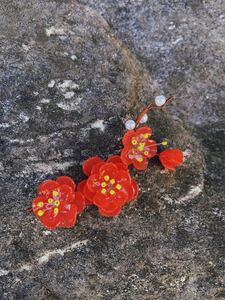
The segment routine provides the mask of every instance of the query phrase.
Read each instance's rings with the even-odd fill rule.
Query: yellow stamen
[[[117,184],[116,187],[116,189],[121,190],[122,186],[119,184]]]
[[[102,189],[101,192],[102,194],[106,194],[107,190],[106,189]]]
[[[48,203],[53,203],[54,200],[51,198],[49,198],[48,201]]]
[[[133,144],[131,145],[137,145],[137,140],[133,139],[131,143]]]
[[[138,162],[142,162],[143,160],[143,158],[142,157],[138,157],[137,160]]]
[[[111,184],[115,184],[115,179],[112,178],[110,181]]]
[[[55,207],[54,210],[54,214],[58,214],[59,210],[59,208]]]
[[[163,146],[167,146],[168,145],[168,141],[167,140],[163,140],[165,141],[161,141],[163,142],[161,143]]]
[[[146,133],[143,135],[145,139],[149,138],[150,136],[150,134],[148,133]]]
[[[39,217],[42,217],[44,215],[44,211],[43,210],[39,210],[37,214],[38,214]]]
[[[110,194],[113,195],[115,194],[115,191],[114,190],[110,190]]]
[[[102,182],[101,184],[101,188],[102,186],[103,188],[107,186],[107,183],[106,182]]]
[[[148,155],[150,153],[148,151],[144,151],[144,155]]]
[[[107,175],[105,175],[104,178],[105,181],[109,181],[110,179],[111,178]]]
[[[142,151],[144,149],[144,145],[139,144],[138,149],[140,151]]]
[[[54,201],[55,206],[59,206],[60,205],[60,201],[59,200],[55,200],[57,201]]]
[[[44,206],[44,203],[42,202],[38,202],[37,204],[37,208],[38,207],[40,208]]]
[[[53,196],[58,196],[59,194],[59,192],[57,191],[53,191]]]

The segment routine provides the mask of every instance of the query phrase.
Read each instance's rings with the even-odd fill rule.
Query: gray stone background
[[[225,240],[224,173],[225,143],[224,134],[225,92],[224,88],[225,70],[225,3],[221,0],[173,0],[119,0],[80,0],[56,1],[42,0],[0,0],[0,192],[0,299],[183,299],[225,299]],[[46,178],[53,178],[61,174],[70,175],[77,181],[81,179],[81,161],[91,155],[100,155],[104,157],[119,151],[124,130],[123,120],[137,115],[139,109],[157,94],[176,95],[178,100],[163,112],[151,113],[148,124],[153,128],[156,138],[167,137],[172,140],[174,145],[183,149],[185,154],[185,164],[174,174],[165,174],[157,161],[153,161],[145,173],[133,172],[140,182],[141,192],[138,200],[126,207],[118,218],[110,219],[100,217],[95,208],[89,207],[79,218],[76,227],[71,230],[58,229],[52,232],[45,230],[35,218],[25,212],[35,194],[36,185]]]

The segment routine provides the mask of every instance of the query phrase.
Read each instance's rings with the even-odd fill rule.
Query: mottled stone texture
[[[119,299],[179,299],[186,300],[225,299],[224,263],[225,259],[224,234],[225,227],[224,188],[224,108],[224,38],[225,6],[222,1],[94,1],[50,1],[0,0],[0,95],[1,99],[0,116],[0,221],[0,299]],[[149,125],[153,128],[156,139],[166,136],[185,151],[185,164],[174,173],[163,173],[158,161],[154,159],[145,173],[133,172],[140,182],[141,192],[139,200],[125,207],[120,217],[112,219],[100,217],[95,208],[90,207],[79,217],[77,226],[72,230],[57,230],[49,233],[32,215],[26,214],[25,208],[29,206],[38,183],[46,178],[53,178],[60,174],[72,175],[77,182],[81,177],[81,161],[91,155],[100,155],[104,157],[119,151],[126,118],[137,114],[139,108],[160,91],[151,78],[155,78],[166,93],[179,95],[176,104],[168,108],[169,113],[159,112],[150,114]]]

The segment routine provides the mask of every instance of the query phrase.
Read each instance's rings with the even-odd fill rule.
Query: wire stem
[[[175,96],[169,96],[171,97],[167,98],[165,104],[161,106],[157,106],[156,104],[152,103],[151,103],[144,108],[139,114],[136,119],[136,124],[135,128],[137,128],[138,127],[143,116],[149,112],[150,110],[157,109],[161,109],[166,105],[172,102],[175,98]]]

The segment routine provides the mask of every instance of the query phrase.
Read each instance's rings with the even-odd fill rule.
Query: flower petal
[[[95,164],[92,169],[91,174],[91,175],[94,174],[99,173],[99,171],[101,167],[101,166],[105,164],[106,163],[102,161],[102,162]]]
[[[68,204],[60,215],[60,222],[59,227],[68,228],[70,228],[74,226],[76,222],[77,215],[77,211],[78,209],[75,203],[71,203],[69,204]]]
[[[93,199],[96,193],[97,192],[92,192],[89,190],[87,185],[86,184],[83,190],[83,193],[85,197],[86,205],[94,204],[93,203]]]
[[[145,147],[142,153],[145,156],[149,158],[150,158],[154,157],[157,153],[158,149],[157,144],[154,140],[147,140],[145,143]],[[148,153],[146,156],[145,151],[149,152]]]
[[[100,208],[105,210],[109,210],[111,211],[115,209],[115,207],[116,207],[120,206],[117,204],[116,197],[114,196],[108,195],[110,194],[104,195],[100,193],[97,193],[94,198],[93,201],[94,204]]]
[[[77,191],[83,193],[83,190],[86,184],[87,180],[82,180],[82,181],[78,183],[77,187]]]
[[[92,169],[94,165],[103,161],[102,159],[97,156],[94,156],[84,161],[82,166],[84,174],[87,176],[90,176]]]
[[[129,197],[129,185],[124,185],[120,191],[116,191],[116,195],[115,197],[116,199],[114,200],[115,202],[118,206],[122,206],[128,201]]]
[[[121,207],[115,207],[115,209],[110,211],[111,210],[104,210],[103,208],[99,208],[99,212],[102,216],[109,217],[114,217],[119,215],[121,211]]]
[[[123,163],[115,163],[115,164],[119,170],[120,169],[127,171],[128,169],[128,165],[127,165]]]
[[[47,214],[44,214],[43,217],[38,217],[41,222],[47,229],[52,230],[60,226],[61,219],[59,215],[55,216],[54,215],[54,214],[47,216]]]
[[[107,201],[107,196],[103,195],[99,192],[97,193],[96,193],[93,199],[93,203],[97,206],[101,208],[103,208],[107,209],[109,206],[109,201]]]
[[[134,130],[130,130],[126,132],[122,140],[122,142],[125,147],[131,144],[132,136],[133,138],[136,134],[136,131]]]
[[[111,163],[109,162],[116,163],[122,163],[121,157],[118,155],[113,155],[115,156],[111,156],[107,159],[107,163]]]
[[[136,130],[136,135],[145,134],[149,134],[149,138],[152,134],[152,129],[150,127],[146,126],[142,127],[141,127]]]
[[[179,149],[168,149],[163,151],[159,154],[159,158],[163,166],[167,169],[169,169],[175,171],[176,167],[177,167],[183,163],[183,152]]]
[[[124,164],[128,165],[132,164],[132,160],[128,157],[128,153],[130,150],[130,148],[126,147],[122,149],[121,154],[121,159]]]
[[[118,169],[116,165],[112,163],[104,163],[106,164],[102,165],[99,171],[100,176],[103,177],[105,175],[110,175],[108,176],[113,177],[115,173],[116,174],[118,171]]]
[[[130,174],[128,170],[124,170],[120,169],[120,171],[119,169],[115,175],[114,173],[114,177],[117,183],[121,184],[126,183],[131,183],[131,178]]]
[[[77,187],[77,191],[82,193],[85,199],[85,205],[89,205],[92,204],[92,200],[90,201],[89,199],[93,199],[95,192],[94,194],[90,192],[88,192],[88,196],[85,194],[87,194],[86,190],[87,190],[86,186],[87,180],[84,180],[80,182]]]
[[[100,179],[98,174],[94,174],[90,176],[87,180],[87,184],[86,184],[88,188],[92,193],[96,193],[98,191],[101,186]]]
[[[134,167],[138,170],[145,170],[148,166],[148,160],[144,158],[143,157],[143,161],[141,162],[136,161],[138,160],[134,160],[133,163]]]
[[[61,185],[65,184],[66,185],[70,186],[74,191],[76,187],[76,185],[74,181],[71,177],[67,176],[61,176],[57,178],[56,181],[57,182]]]
[[[86,205],[85,204],[85,198],[83,194],[79,192],[75,192],[75,196],[74,203],[76,204],[77,208],[77,212],[80,213],[84,210]]]
[[[48,196],[52,190],[60,186],[60,184],[54,180],[45,180],[45,181],[41,183],[38,187],[38,191],[37,189],[38,194],[43,195],[44,195]]]

